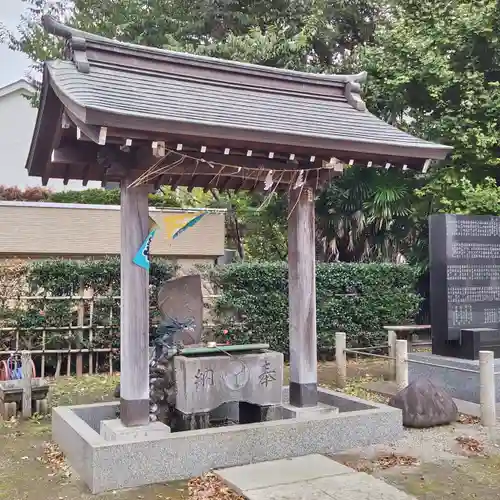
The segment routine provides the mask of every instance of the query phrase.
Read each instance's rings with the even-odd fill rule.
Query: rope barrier
[[[423,361],[411,359],[407,359],[406,361],[407,363],[411,362],[412,363],[424,365],[431,366],[459,371],[462,372],[479,374],[479,370],[474,370],[452,366],[443,365],[431,363]]]
[[[359,354],[373,357],[386,359],[391,360],[395,360],[395,358],[393,357],[388,356],[379,354],[370,353],[362,351],[350,349],[344,349],[344,353],[350,352],[355,354]]]

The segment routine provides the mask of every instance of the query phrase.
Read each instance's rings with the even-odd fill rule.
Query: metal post
[[[400,391],[408,386],[408,372],[407,341],[398,339],[396,342],[396,380],[397,390]]]
[[[480,389],[480,401],[481,421],[483,426],[491,427],[495,425],[496,421],[496,403],[495,386],[494,363],[494,355],[493,351],[479,351],[479,367]]]
[[[396,377],[396,364],[395,360],[396,354],[396,345],[397,335],[395,331],[389,330],[388,333],[388,354],[390,358],[393,358],[389,360],[389,365],[390,379],[395,381]]]
[[[346,384],[347,372],[347,364],[345,348],[346,348],[346,334],[343,332],[336,332],[335,337],[335,353],[337,376],[337,386],[340,388],[344,388]]]

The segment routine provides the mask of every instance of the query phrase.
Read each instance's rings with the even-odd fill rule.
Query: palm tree
[[[317,220],[317,242],[319,259],[326,261],[361,261],[374,260],[395,262],[400,261],[402,256],[408,258],[411,247],[419,237],[415,232],[415,198],[413,194],[415,187],[421,181],[412,173],[394,169],[379,169],[354,166],[346,169],[343,176],[329,186],[319,197],[316,208]]]

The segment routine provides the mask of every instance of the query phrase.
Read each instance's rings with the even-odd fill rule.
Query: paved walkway
[[[231,488],[249,500],[383,500],[410,500],[414,498],[388,484],[365,473],[356,471],[324,456],[315,454],[296,458],[280,460],[224,469],[216,472]]]

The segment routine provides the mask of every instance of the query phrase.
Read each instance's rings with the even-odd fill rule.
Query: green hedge
[[[119,347],[120,302],[114,298],[120,295],[120,262],[117,257],[100,260],[75,261],[60,259],[51,259],[32,262],[23,267],[24,278],[30,288],[29,295],[41,297],[34,300],[12,303],[13,296],[0,297],[0,326],[12,327],[12,332],[2,332],[0,339],[0,349],[11,349],[14,340],[16,329],[20,329],[20,348],[41,349],[41,328],[50,328],[46,333],[46,349],[55,349],[69,347],[90,347],[87,334],[82,343],[76,330],[70,331],[58,328],[77,324],[76,301],[69,298],[79,295],[80,283],[87,289],[93,288],[94,294],[102,298],[95,300],[92,312],[92,322],[94,326],[106,327],[93,331],[92,347]],[[150,325],[159,321],[159,313],[156,302],[159,288],[164,282],[175,275],[176,266],[169,262],[153,258],[150,271]],[[89,302],[86,301],[84,324],[88,324],[90,315]],[[61,297],[68,297],[69,300],[45,300],[45,294]],[[0,268],[0,273],[9,271],[5,268]]]
[[[115,205],[120,205],[120,189],[112,189],[108,190],[95,188],[77,191],[65,191],[50,193],[45,201],[60,203],[92,204]],[[152,193],[148,195],[149,201],[149,206],[160,208],[165,208],[172,207],[181,208],[181,203],[176,197],[175,192],[170,189],[163,194]],[[0,195],[1,198],[1,190]]]
[[[422,298],[415,292],[418,273],[413,267],[406,265],[372,264],[318,264],[316,274],[318,351],[320,355],[333,353],[335,332],[340,331],[346,332],[349,347],[377,345],[385,341],[386,337],[382,327],[388,324],[401,324],[413,321],[418,311]],[[273,349],[288,353],[288,271],[285,263],[260,263],[256,264],[236,264],[217,268],[211,272],[211,278],[220,290],[221,295],[216,304],[222,329],[227,329],[231,342],[251,343],[268,342]]]

